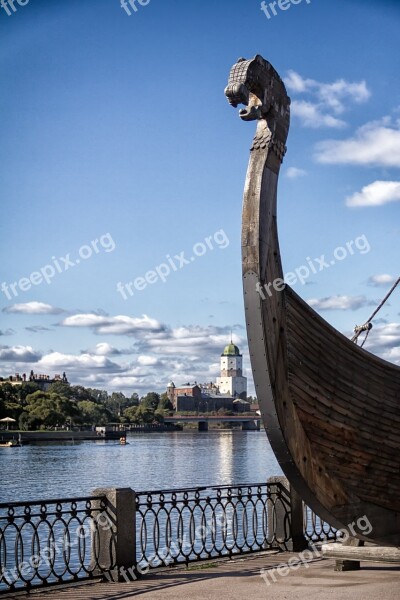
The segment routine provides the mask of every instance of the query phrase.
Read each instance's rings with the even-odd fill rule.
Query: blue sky
[[[285,273],[324,255],[330,260],[335,250],[353,241],[354,252],[331,267],[312,275],[294,289],[336,327],[345,333],[365,321],[398,272],[400,225],[400,101],[398,36],[400,3],[344,0],[305,0],[268,19],[257,1],[188,2],[183,0],[153,0],[129,16],[117,0],[31,0],[9,15],[0,7],[1,135],[0,189],[2,200],[2,267],[0,282],[9,286],[0,292],[1,328],[0,375],[31,371],[54,374],[66,370],[71,382],[128,393],[164,389],[168,381],[210,381],[218,375],[219,356],[231,333],[243,351],[249,380],[251,376],[245,338],[241,285],[240,228],[242,193],[254,123],[242,123],[223,95],[231,65],[240,57],[265,56],[285,79],[292,102],[292,122],[279,188],[279,228]],[[366,348],[400,365],[399,294],[383,311]],[[155,282],[146,284],[141,278],[165,263],[171,272]],[[43,269],[50,284],[35,274],[30,285],[24,280]],[[116,290],[120,281],[125,294]]]

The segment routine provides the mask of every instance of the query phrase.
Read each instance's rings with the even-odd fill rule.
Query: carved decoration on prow
[[[271,148],[282,162],[286,149],[286,143],[290,120],[290,100],[283,82],[271,64],[259,55],[249,61],[241,57],[231,69],[228,84],[224,92],[233,108],[243,103],[246,108],[240,109],[239,114],[242,120],[249,121],[256,120],[264,122],[258,124],[257,131],[251,150],[263,150]]]

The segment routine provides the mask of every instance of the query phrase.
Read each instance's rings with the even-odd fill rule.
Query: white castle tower
[[[221,356],[221,376],[217,378],[216,383],[221,394],[228,394],[234,397],[238,397],[246,399],[247,393],[247,378],[242,376],[242,356],[240,353],[239,348],[235,345],[231,342],[231,343],[226,346]]]

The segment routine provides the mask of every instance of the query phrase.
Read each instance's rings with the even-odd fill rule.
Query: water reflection
[[[282,474],[264,432],[251,432],[213,431],[201,433],[194,431],[166,434],[129,434],[129,445],[122,446],[115,442],[104,441],[29,445],[14,449],[0,449],[0,465],[1,479],[0,502],[89,495],[95,487],[131,487],[136,490],[166,489],[210,485],[225,485],[252,482],[265,482],[268,476]]]

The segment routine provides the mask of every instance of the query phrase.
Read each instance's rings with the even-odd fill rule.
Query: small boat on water
[[[258,55],[252,60],[239,59],[232,69],[225,93],[232,106],[244,105],[239,114],[243,121],[257,121],[257,131],[253,142],[245,187],[242,222],[242,268],[248,342],[257,396],[269,440],[283,471],[302,498],[319,516],[336,528],[345,528],[361,517],[368,519],[373,529],[366,539],[386,545],[400,546],[400,368],[373,355],[348,339],[319,316],[284,280],[279,245],[277,222],[277,191],[280,168],[285,152],[290,120],[290,102],[283,81],[269,62]],[[368,321],[365,326],[356,329],[368,332],[371,325]]]
[[[12,439],[14,440],[9,440],[5,441],[1,440],[0,443],[0,448],[2,447],[7,448],[11,448],[20,447],[21,445],[21,444],[18,440]]]

